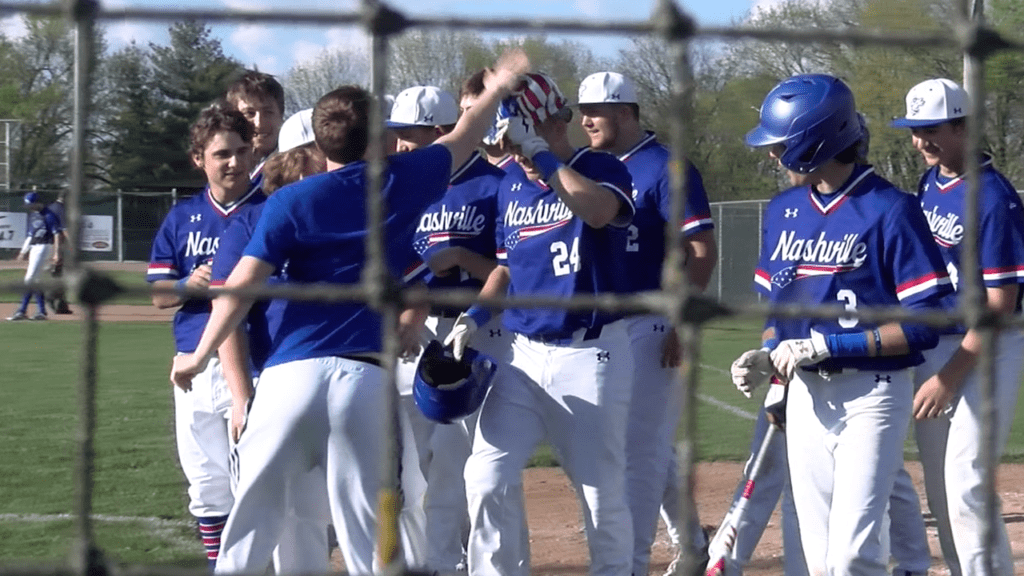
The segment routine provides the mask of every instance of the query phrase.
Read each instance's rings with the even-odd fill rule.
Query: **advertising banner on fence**
[[[113,216],[104,216],[84,215],[82,225],[82,233],[80,241],[81,250],[86,251],[113,251]]]
[[[108,252],[113,250],[113,217],[101,215],[84,215],[83,219],[80,246],[83,251],[99,252]],[[23,245],[26,235],[27,214],[23,212],[0,212],[0,249],[20,249]]]
[[[26,237],[26,228],[27,216],[25,212],[0,212],[0,249],[20,249],[22,246]]]

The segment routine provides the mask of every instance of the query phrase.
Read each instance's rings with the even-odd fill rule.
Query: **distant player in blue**
[[[513,332],[511,363],[502,367],[481,409],[474,445],[465,473],[472,527],[469,544],[469,573],[474,576],[525,575],[529,573],[529,547],[519,536],[525,528],[522,471],[538,443],[546,437],[558,451],[563,467],[582,499],[593,575],[630,574],[632,545],[632,525],[625,495],[625,441],[631,384],[632,357],[624,322],[614,315],[590,311],[512,308],[504,311],[503,327]],[[518,97],[503,104],[504,115],[496,131],[512,145],[517,163],[503,179],[498,192],[498,264],[485,283],[482,295],[541,295],[561,297],[616,292],[622,285],[611,226],[628,226],[634,211],[631,196],[632,180],[622,163],[609,154],[572,148],[566,134],[572,110],[550,76],[532,73]],[[487,323],[490,314],[476,305],[459,317],[447,340],[458,357],[476,330]]]
[[[922,362],[921,351],[936,346],[936,331],[910,322],[877,325],[850,318],[831,320],[772,318],[767,322],[762,348],[744,353],[732,366],[733,381],[746,394],[776,374],[789,385],[786,419],[789,469],[808,573],[886,575],[889,559],[883,544],[884,516],[902,460],[902,447],[911,414],[912,390],[910,368]],[[852,93],[842,81],[827,75],[798,75],[781,82],[767,96],[761,108],[760,124],[745,137],[750,146],[771,146],[771,154],[784,168],[793,187],[772,199],[766,211],[762,252],[755,276],[755,287],[773,304],[843,305],[850,312],[862,307],[899,305],[914,310],[936,309],[952,288],[917,201],[874,173],[873,167],[854,163],[862,133]]]
[[[191,155],[194,162],[206,175],[209,186],[199,194],[176,204],[165,218],[153,243],[147,280],[157,287],[179,287],[206,288],[210,282],[212,264],[217,252],[221,235],[233,217],[250,205],[262,202],[265,196],[250,187],[249,173],[252,163],[252,126],[240,113],[222,104],[214,104],[203,111],[191,128]],[[231,440],[229,433],[232,399],[221,371],[219,360],[215,360],[196,378],[191,393],[175,387],[175,427],[179,460],[189,483],[190,511],[198,520],[210,563],[215,563],[220,545],[220,535],[233,503],[230,475]],[[210,300],[170,294],[153,294],[153,304],[161,309],[178,308],[173,322],[176,350],[180,355],[194,351],[211,311]]]
[[[56,314],[72,314],[72,310],[69,307],[65,295],[65,291],[61,286],[50,291],[46,295],[46,301]],[[67,235],[67,230],[64,200],[64,194],[60,193],[54,202],[47,205],[47,209],[51,211],[58,219],[60,225],[64,230],[61,234],[65,237],[62,243],[62,249],[67,249],[66,241]],[[58,279],[63,277],[63,253],[58,261],[54,261],[50,269],[51,277]]]
[[[993,166],[992,158],[983,154],[980,159],[979,271],[962,270],[961,257],[967,187],[966,168],[968,92],[949,79],[929,79],[913,87],[906,96],[907,114],[891,124],[911,129],[913,144],[929,167],[920,180],[917,193],[934,238],[955,287],[969,274],[977,274],[984,288],[989,312],[1005,316],[1020,315],[1024,276],[1024,210],[1014,186]],[[935,349],[925,353],[925,363],[915,371],[914,414],[929,506],[937,522],[941,547],[949,570],[955,576],[986,573],[984,532],[989,520],[985,510],[986,491],[983,480],[982,443],[983,414],[981,380],[975,368],[982,347],[978,331],[956,325],[944,331]],[[1024,336],[1018,328],[997,332],[993,404],[995,409],[995,462],[1002,456],[1013,419],[1024,365]],[[1014,564],[1004,522],[999,519],[995,529],[995,545],[992,551],[993,574],[1014,574]],[[958,306],[958,293],[948,295],[943,303],[951,310]]]
[[[55,266],[62,262],[61,249],[64,237],[62,222],[56,214],[49,210],[37,192],[29,192],[24,197],[24,203],[30,211],[27,221],[27,237],[15,260],[29,260],[24,281],[28,283],[38,280],[43,267],[51,261]],[[13,315],[6,319],[10,321],[28,320],[27,310],[32,296],[35,293],[38,312],[32,320],[46,320],[47,316],[43,291],[26,291],[19,307]]]
[[[706,550],[707,540],[697,518],[678,522],[678,483],[673,445],[682,409],[683,391],[675,373],[681,359],[678,336],[668,320],[658,313],[630,316],[628,329],[634,354],[633,391],[627,435],[627,487],[634,528],[633,574],[648,574],[651,547],[656,535],[659,509],[665,501],[663,513],[670,533],[681,553],[680,531],[684,529],[695,550]],[[638,99],[631,80],[616,72],[599,72],[586,77],[580,85],[578,100],[582,126],[594,149],[613,153],[625,164],[632,177],[636,214],[628,228],[618,229],[618,244],[627,268],[627,292],[660,290],[662,268],[665,256],[665,225],[671,218],[670,151],[640,125]],[[704,291],[717,261],[717,249],[708,200],[699,171],[689,164],[681,230],[686,254],[686,273],[694,291]]]
[[[383,417],[387,392],[381,384],[381,317],[365,304],[325,304],[289,301],[285,305],[249,416],[247,430],[238,445],[240,468],[235,506],[225,531],[218,573],[263,571],[284,527],[286,486],[316,466],[325,466],[333,521],[348,570],[356,575],[373,573],[377,497],[382,484],[380,474],[387,417]],[[366,218],[365,211],[366,165],[363,159],[368,143],[368,110],[375,100],[362,88],[347,85],[326,95],[317,103],[312,117],[317,146],[327,155],[329,171],[282,188],[270,198],[242,258],[225,283],[226,288],[259,285],[286,262],[288,282],[357,284],[365,262]],[[462,118],[453,132],[429,147],[388,159],[383,193],[390,208],[385,225],[389,270],[398,277],[404,264],[400,261],[422,209],[441,197],[447,187],[451,166],[464,163],[484,134],[500,99],[505,96],[528,61],[519,51],[502,57],[488,81],[488,90],[478,108]],[[215,300],[213,315],[194,354],[176,358],[170,379],[185,389],[210,361],[217,347],[244,317],[253,303],[226,295]]]
[[[446,426],[428,420],[416,406],[412,394],[412,385],[422,348],[432,340],[442,340],[450,331],[461,310],[436,307],[427,311],[426,320],[419,324],[398,367],[396,382],[411,433],[402,450],[415,452],[414,465],[422,472],[423,494],[417,494],[413,482],[403,482],[403,495],[412,501],[405,504],[422,507],[423,525],[409,565],[443,573],[455,573],[464,563],[464,547],[469,528],[463,471],[471,449],[476,414]],[[505,173],[488,162],[480,151],[476,151],[462,166],[454,167],[447,192],[420,216],[410,248],[414,264],[407,273],[407,281],[420,281],[432,289],[459,288],[479,290],[496,265],[495,229],[498,185]],[[452,129],[459,115],[458,106],[453,96],[436,87],[419,86],[405,89],[397,95],[388,126],[396,133],[398,152],[406,152],[428,146]],[[511,342],[495,318],[487,329],[478,333],[470,346],[499,361]]]

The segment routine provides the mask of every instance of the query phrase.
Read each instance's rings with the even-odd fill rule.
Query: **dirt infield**
[[[559,468],[526,469],[524,477],[532,556],[532,573],[540,575],[582,575],[587,573],[588,559],[582,521],[574,491]],[[742,464],[733,462],[705,462],[698,465],[696,486],[698,509],[703,524],[713,530],[724,516],[741,473]],[[1024,477],[1024,464],[1003,464],[999,471],[999,489],[1003,502],[1002,516],[1006,522],[1013,548],[1016,567],[1015,573],[1024,574],[1024,487],[1019,480]],[[782,574],[782,545],[779,515],[776,511],[746,572],[750,576],[763,576]],[[110,305],[99,308],[100,321],[146,321],[169,322],[174,311],[160,311],[151,306]],[[653,550],[651,573],[661,575],[671,560],[674,553],[662,526]],[[933,561],[931,575],[949,574],[940,557],[935,526],[930,516],[926,516]],[[98,269],[138,270],[143,275],[146,263],[95,263]],[[907,467],[917,486],[922,503],[924,499],[921,469],[919,463],[910,462]],[[81,321],[80,312],[76,306],[73,315],[50,315],[51,321]],[[14,311],[15,304],[0,304],[0,317],[6,317]],[[0,269],[23,267],[23,263],[0,262]]]

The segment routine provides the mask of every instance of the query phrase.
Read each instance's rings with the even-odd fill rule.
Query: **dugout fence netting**
[[[884,33],[858,29],[748,29],[740,27],[699,27],[670,0],[659,1],[651,18],[632,21],[591,21],[545,18],[454,18],[409,16],[373,0],[362,0],[357,10],[308,10],[240,8],[193,10],[132,6],[105,7],[95,0],[68,0],[58,3],[0,2],[0,13],[64,17],[76,31],[73,136],[66,203],[71,242],[62,285],[76,295],[83,312],[75,456],[74,549],[69,566],[0,566],[0,575],[72,573],[84,575],[111,571],[96,544],[92,514],[97,390],[103,383],[97,380],[98,307],[116,294],[133,293],[149,295],[148,289],[126,287],[86,265],[89,259],[79,245],[85,211],[97,201],[85,191],[86,134],[89,118],[90,63],[95,53],[93,29],[98,20],[166,22],[190,19],[214,23],[235,22],[329,26],[360,26],[372,37],[370,86],[379,98],[384,92],[388,38],[411,27],[466,29],[491,32],[632,35],[654,35],[668,45],[673,82],[670,146],[675,167],[684,166],[693,114],[694,79],[687,48],[693,40],[843,43],[854,47],[879,46],[925,49],[955,49],[965,54],[966,84],[974,95],[969,115],[970,151],[979,150],[983,127],[980,113],[985,99],[984,60],[1001,50],[1024,51],[1022,43],[1008,40],[978,21],[981,2],[957,0],[959,19],[943,25],[954,33]],[[606,295],[560,300],[542,297],[500,298],[484,302],[499,309],[514,305],[663,313],[673,321],[682,339],[684,356],[678,379],[686,391],[678,450],[681,487],[688,491],[681,504],[684,519],[695,513],[691,479],[695,465],[696,405],[702,325],[711,320],[733,315],[829,318],[852,315],[839,307],[769,306],[752,298],[727,296],[722,287],[749,286],[756,252],[749,261],[737,258],[726,268],[719,265],[710,296],[693,294],[684,279],[678,228],[669,225],[662,292],[623,296]],[[385,365],[394,368],[398,349],[394,326],[400,308],[416,303],[467,307],[477,295],[467,292],[434,292],[418,289],[400,289],[384,267],[381,185],[383,124],[379,109],[371,108],[371,200],[368,204],[367,264],[360,284],[349,286],[279,286],[237,291],[244,296],[326,301],[366,301],[382,314],[385,326],[384,349]],[[1020,319],[985,314],[980,277],[966,273],[960,282],[965,306],[955,313],[910,314],[904,309],[858,309],[853,316],[870,321],[915,319],[931,326],[943,326],[959,322],[982,329],[984,350],[981,362],[985,414],[983,436],[989,522],[986,537],[989,567],[995,535],[995,487],[993,374],[994,329],[1024,324]],[[963,269],[978,270],[978,156],[968,153],[969,188],[963,248]],[[733,215],[717,212],[718,240],[723,244],[744,236],[744,245],[759,241],[759,208]],[[401,571],[397,563],[397,518],[394,508],[384,506],[379,518],[379,555],[391,571]],[[682,217],[685,172],[674,169],[672,213]],[[381,501],[393,503],[398,489],[395,458],[384,458],[389,483]],[[134,566],[122,569],[133,574],[168,574],[168,569]],[[386,383],[391,394],[389,413],[393,413],[397,397],[391,369]],[[694,549],[685,549],[683,569],[698,562]],[[20,293],[25,286],[9,282],[0,289]],[[387,444],[393,452],[397,446],[393,429]],[[1,204],[21,192],[0,195]],[[42,289],[58,286],[53,281],[39,284]],[[204,291],[189,294],[210,297]]]

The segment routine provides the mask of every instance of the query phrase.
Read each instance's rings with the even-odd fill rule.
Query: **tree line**
[[[768,198],[781,186],[776,165],[762,152],[749,150],[743,143],[743,134],[757,123],[757,106],[775,82],[796,73],[825,72],[844,78],[851,86],[871,132],[870,160],[886,176],[906,189],[913,189],[923,166],[906,130],[890,129],[889,120],[904,113],[904,95],[911,86],[929,77],[962,78],[962,55],[954,50],[746,41],[699,41],[688,46],[694,72],[687,155],[701,171],[712,201]],[[97,31],[86,170],[91,189],[153,190],[199,186],[201,179],[186,155],[189,125],[203,107],[220,95],[244,64],[225,54],[220,42],[203,22],[187,21],[170,24],[168,44],[134,44],[112,51]],[[499,41],[469,32],[411,30],[389,40],[387,92],[393,94],[408,86],[431,83],[456,93],[463,78],[490,62],[511,43],[524,48],[538,69],[553,75],[571,102],[583,77],[598,70],[618,70],[628,75],[637,86],[643,123],[667,140],[672,109],[672,63],[666,44],[657,37],[636,37],[613,57],[603,59],[582,43],[534,35]],[[63,188],[66,184],[72,121],[73,33],[62,19],[24,17],[26,33],[16,39],[0,35],[0,118],[19,120],[11,150],[11,188]],[[830,0],[792,0],[757,11],[740,25],[753,28],[842,29],[952,33],[956,3],[948,0]],[[1019,187],[1024,187],[1024,53],[1001,52],[986,62],[985,144],[998,166]],[[314,61],[297,64],[280,78],[286,90],[286,115],[313,105],[320,95],[343,83],[367,84],[369,64],[365,50],[353,49],[324,50]],[[1010,38],[1019,36],[1024,22],[1024,7],[1016,0],[988,0],[986,22]],[[578,145],[586,142],[578,127],[573,136]]]

